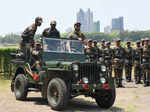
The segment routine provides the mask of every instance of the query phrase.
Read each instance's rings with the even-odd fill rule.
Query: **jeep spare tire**
[[[47,90],[47,98],[48,102],[52,109],[56,110],[60,110],[64,109],[68,102],[68,98],[69,94],[68,93],[66,84],[63,80],[59,78],[54,78],[56,79],[53,79],[49,82]]]
[[[24,75],[22,74],[20,74],[16,76],[14,84],[14,91],[16,98],[16,100],[22,100],[26,99],[28,91],[27,90],[27,81]]]

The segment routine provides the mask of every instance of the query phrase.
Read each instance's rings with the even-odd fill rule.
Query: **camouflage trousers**
[[[118,67],[120,68],[114,68],[115,81],[117,86],[122,86],[122,82],[123,70],[123,66]]]
[[[143,68],[144,72],[144,83],[146,84],[150,84],[150,65],[148,64],[144,64]]]
[[[131,64],[129,65],[125,65],[125,73],[126,79],[127,81],[131,81],[132,77],[131,73],[132,75],[132,65]]]
[[[112,76],[112,62],[109,60],[108,59],[106,64],[105,62],[108,72],[109,76]]]
[[[28,61],[29,61],[30,55],[31,57],[31,52],[33,48],[33,43],[23,43],[23,46],[21,48],[25,56],[25,60]]]
[[[140,64],[135,64],[134,69],[134,78],[136,83],[141,82],[142,74],[142,68]]]

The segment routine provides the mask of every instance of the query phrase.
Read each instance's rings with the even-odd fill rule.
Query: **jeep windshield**
[[[77,40],[73,40],[61,39],[47,38],[43,38],[43,50],[46,52],[57,52],[68,53],[83,54],[84,52],[84,47],[83,43]]]

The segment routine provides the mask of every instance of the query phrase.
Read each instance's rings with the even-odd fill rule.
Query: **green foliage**
[[[107,41],[113,41],[117,38],[119,38],[124,41],[130,40],[131,41],[136,41],[141,39],[142,38],[146,38],[146,37],[150,38],[150,30],[146,31],[134,31],[128,32],[130,31],[119,32],[115,31],[109,34],[101,33],[103,32],[95,33],[96,32],[90,33],[84,33],[87,39],[91,39],[101,41],[103,39],[105,39]],[[5,43],[3,42],[10,43],[19,43],[21,39],[21,36],[16,34],[10,33],[12,34],[5,35],[4,37],[0,36],[0,43]],[[66,38],[69,36],[69,33],[63,33],[62,32],[61,37]],[[35,35],[35,39],[39,39],[40,38],[40,34],[36,34],[38,35]]]
[[[8,75],[10,68],[10,62],[11,58],[10,53],[14,52],[18,49],[14,48],[0,48],[0,73],[7,73]]]

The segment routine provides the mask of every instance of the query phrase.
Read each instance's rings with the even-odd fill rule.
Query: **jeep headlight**
[[[106,83],[106,79],[104,78],[100,78],[100,80],[102,84]]]
[[[75,74],[76,79],[79,75],[78,73],[75,73]]]
[[[144,62],[146,62],[146,59],[141,60]]]
[[[106,71],[106,66],[102,65],[101,67],[101,71],[104,72]]]
[[[82,77],[83,83],[87,84],[89,82],[87,77],[83,77],[83,79]]]
[[[73,66],[73,70],[76,71],[80,70],[79,69],[79,66],[75,64]]]

